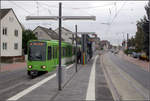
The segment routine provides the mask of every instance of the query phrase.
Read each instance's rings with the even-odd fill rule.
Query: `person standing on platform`
[[[81,63],[81,52],[79,48],[79,51],[77,53],[77,63]]]

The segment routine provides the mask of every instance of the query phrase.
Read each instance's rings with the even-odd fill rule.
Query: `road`
[[[22,68],[24,69],[15,70],[10,72],[1,72],[0,75],[0,100],[6,100],[11,97],[35,84],[48,77],[56,72],[56,70],[37,77],[38,78],[32,79],[26,75],[26,68]],[[58,99],[68,99],[68,95],[72,94],[73,95],[69,98],[71,99],[75,99],[77,98],[73,91],[77,91],[78,93],[85,92],[81,94],[76,95],[78,96],[78,98],[85,99],[88,86],[88,82],[90,78],[90,73],[93,63],[94,63],[93,60],[86,66],[79,65],[81,66],[79,66],[81,69],[76,76],[80,76],[78,77],[74,77],[74,78],[71,84],[70,82],[67,89],[67,86],[64,91],[59,95],[56,97],[56,101]],[[135,80],[143,86],[144,88],[149,89],[150,85],[149,83],[149,79],[150,75],[149,72],[145,71],[136,65],[125,60],[114,54],[110,53],[106,53],[109,59],[118,67],[129,75]],[[101,65],[100,61],[100,57],[98,57],[95,66],[95,85],[94,83],[95,89],[95,99],[98,100],[113,100],[111,93],[107,85],[106,78],[104,75],[103,69],[101,68],[105,68]],[[73,68],[71,69],[69,69],[67,73],[71,76],[68,76],[67,79],[69,79],[73,76],[74,72],[75,69]],[[27,97],[28,99],[28,95],[24,97],[22,97],[26,100]],[[109,65],[108,61],[105,60],[105,63]],[[54,84],[53,85],[56,89],[56,84]],[[50,81],[48,82],[52,84],[52,81]],[[46,98],[49,99],[50,95]],[[36,91],[41,91],[40,87],[39,90]],[[64,93],[65,95],[67,97],[64,97]],[[31,96],[32,99],[32,95],[28,94]],[[79,81],[81,82],[76,82]],[[38,93],[41,94],[40,92]]]
[[[110,52],[105,52],[105,53],[102,57],[102,62],[104,66],[103,66],[106,70],[108,73],[108,77],[111,79],[108,81],[111,81],[113,86],[113,87],[109,87],[112,88],[114,87],[116,90],[114,90],[113,94],[115,94],[119,96],[115,98],[120,98],[122,100],[148,100],[149,98],[149,90],[150,84],[149,79],[150,75],[149,72],[144,70],[140,67],[136,65],[129,61],[125,60],[117,54],[114,54]]]
[[[119,67],[124,71],[127,73],[134,79],[138,82],[144,87],[147,89],[150,89],[150,73],[142,69],[140,69],[142,68],[128,61],[124,60],[116,55],[112,54],[113,53],[108,53],[111,60]]]
[[[26,69],[24,69],[26,68],[22,69],[6,72],[1,72],[0,75],[0,101],[4,101],[5,100],[13,95],[14,95],[19,92],[38,82],[44,78],[50,76],[48,75],[52,75],[53,72],[49,73],[48,73],[44,75],[39,76],[38,78],[32,79],[29,77],[28,76],[26,73]]]
[[[39,99],[44,100],[44,99],[49,101],[49,99],[57,100],[61,100],[64,99],[64,101],[69,99],[70,100],[75,100],[77,99],[82,100],[89,99],[88,97],[87,99],[88,92],[89,93],[91,98],[91,93],[92,93],[94,98],[92,99],[99,100],[109,100],[113,101],[113,98],[110,91],[106,81],[100,61],[100,57],[96,58],[98,59],[93,58],[88,64],[89,65],[78,65],[78,73],[75,73],[75,65],[72,67],[67,69],[66,74],[66,81],[68,82],[64,88],[64,90],[60,93],[57,92],[57,78],[54,78],[51,80],[32,91],[28,94],[24,95],[23,97],[19,98],[19,100],[26,101],[30,100]],[[26,73],[26,68],[21,69],[7,72],[1,72],[0,75],[0,100],[4,101],[27,89],[36,84],[42,81],[48,77],[56,73],[56,70],[37,77],[33,79],[30,78]],[[93,70],[94,75],[92,74],[91,73],[92,68],[95,68],[94,72]],[[93,78],[95,79],[95,83],[91,82],[94,80],[89,78]],[[91,92],[90,88],[91,89],[93,89],[93,92]],[[92,61],[96,60],[95,61],[95,62]],[[40,98],[37,97],[39,96]],[[89,92],[88,90],[89,88]]]

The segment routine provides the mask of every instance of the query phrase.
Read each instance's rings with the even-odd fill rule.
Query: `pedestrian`
[[[81,52],[79,48],[79,59],[81,65]]]
[[[81,63],[81,52],[79,48],[79,51],[77,53],[77,63]]]

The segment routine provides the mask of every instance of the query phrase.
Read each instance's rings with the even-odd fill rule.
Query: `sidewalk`
[[[110,91],[107,85],[102,69],[100,69],[100,58],[97,57],[90,61],[88,64],[84,65],[78,65],[78,71],[76,74],[75,69],[75,65],[74,65],[71,67],[70,68],[66,67],[66,72],[65,74],[66,80],[63,87],[62,91],[58,91],[57,78],[56,74],[55,73],[53,74],[49,77],[44,79],[38,83],[24,90],[10,98],[8,100],[30,101],[63,101],[88,100],[92,100],[103,101],[107,100],[109,101],[113,101],[113,99]],[[98,73],[95,72],[99,71],[98,72]]]
[[[11,71],[24,68],[26,67],[26,62],[15,62],[17,63],[7,64],[1,63],[0,66],[1,71],[0,69],[0,71],[3,72],[7,71]]]
[[[149,62],[140,60],[132,57],[130,56],[128,56],[121,51],[120,50],[119,55],[120,57],[124,59],[137,65],[141,67],[143,67],[141,68],[147,71],[149,71]]]

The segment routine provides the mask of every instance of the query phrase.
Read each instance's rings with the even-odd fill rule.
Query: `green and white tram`
[[[54,40],[50,41],[46,40],[32,40],[28,42],[28,59],[27,64],[28,68],[27,69],[28,75],[33,76],[31,77],[36,76],[41,72],[49,72],[55,69],[59,62],[59,41]],[[62,42],[61,45],[61,51],[62,59],[61,57],[62,64],[66,64],[70,63],[74,61],[74,57],[73,46],[70,44],[66,42]]]

